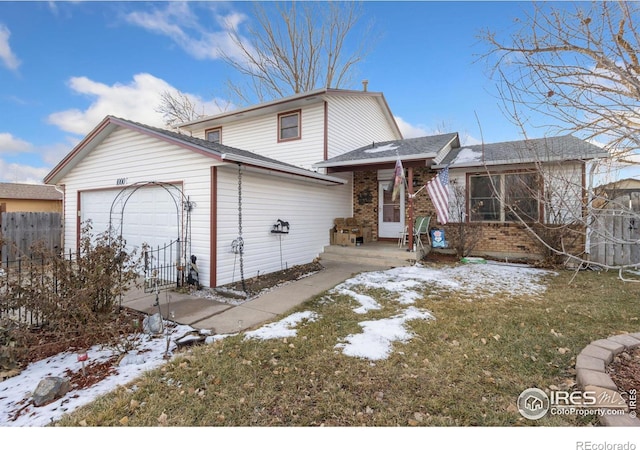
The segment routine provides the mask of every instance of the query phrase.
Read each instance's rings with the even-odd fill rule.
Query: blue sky
[[[216,56],[216,46],[227,44],[221,18],[236,18],[241,31],[251,19],[249,2],[0,2],[0,181],[37,183],[94,127],[108,114],[159,126],[163,119],[156,111],[161,91],[176,89],[208,105],[210,113],[217,112],[211,101],[216,96],[224,102],[222,84],[232,73]],[[482,29],[488,28],[500,34],[508,33],[518,17],[531,8],[530,2],[435,2],[429,1],[407,2],[368,1],[363,3],[364,15],[359,24],[373,26],[376,38],[366,60],[357,67],[352,88],[361,89],[360,80],[369,79],[369,90],[383,92],[406,137],[454,131],[459,132],[464,144],[521,139],[518,129],[504,117],[484,63],[477,61],[485,46],[478,37]]]

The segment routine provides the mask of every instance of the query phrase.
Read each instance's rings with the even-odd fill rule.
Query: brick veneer
[[[482,223],[481,228],[481,237],[474,249],[474,254],[494,254],[505,256],[523,258],[535,258],[541,255],[540,244],[522,224],[514,223]],[[373,240],[378,240],[378,187],[377,170],[354,171],[354,190],[353,195],[354,217],[366,226],[371,226]],[[457,224],[450,223],[442,227],[438,224],[434,207],[427,193],[426,189],[422,189],[414,199],[414,216],[431,215],[431,227],[444,228],[446,238],[450,243],[450,248],[454,248],[457,234]],[[414,168],[414,179],[419,181],[420,185],[415,188],[416,191],[436,173],[426,168]],[[579,252],[584,240],[580,238],[575,244],[575,250]],[[407,209],[405,217],[409,218],[408,209],[408,193],[405,202]]]

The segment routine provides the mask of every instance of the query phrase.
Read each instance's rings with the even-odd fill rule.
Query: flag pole
[[[415,230],[413,229],[414,225],[414,203],[413,182],[413,167],[409,166],[408,170],[407,183],[408,187],[409,211],[409,225],[406,229],[410,231],[409,234],[409,246],[408,251],[412,251],[414,243],[414,236]]]

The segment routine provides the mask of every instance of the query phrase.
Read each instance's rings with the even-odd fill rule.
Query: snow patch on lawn
[[[381,360],[385,359],[390,355],[394,342],[408,342],[414,335],[406,329],[406,322],[411,320],[422,319],[427,320],[435,318],[428,312],[423,311],[411,306],[399,314],[393,317],[377,320],[365,321],[358,323],[363,329],[362,333],[349,335],[345,339],[346,343],[337,344],[335,348],[342,348],[342,353],[348,356],[363,358],[371,360]]]
[[[513,295],[536,295],[543,294],[546,290],[545,278],[557,274],[551,271],[517,265],[494,263],[486,263],[433,268],[417,265],[409,267],[400,267],[383,271],[363,273],[351,278],[335,288],[336,292],[342,289],[353,289],[357,286],[373,289],[383,289],[398,294],[398,303],[411,304],[420,296],[416,290],[428,287],[460,292],[466,294],[473,294],[474,298],[488,298],[496,294],[506,293]]]
[[[294,313],[277,322],[267,324],[253,331],[245,332],[245,339],[259,339],[264,340],[290,337],[294,337],[297,335],[297,331],[295,327],[304,321],[315,321],[318,317],[317,313],[310,311],[304,311],[302,312]]]
[[[368,289],[382,290],[395,294],[394,301],[402,305],[411,305],[424,296],[424,291],[428,289],[437,294],[442,291],[452,291],[467,295],[473,299],[489,298],[497,294],[508,294],[513,296],[542,294],[546,289],[545,278],[556,273],[520,265],[493,263],[432,268],[419,265],[409,267],[401,267],[388,270],[362,273],[335,287],[330,293],[346,295],[356,300],[361,305],[353,310],[361,315],[372,309],[381,309],[380,304],[370,296],[358,293],[357,290]],[[399,315],[389,318],[360,322],[363,332],[347,336],[344,343],[338,344],[335,348],[341,348],[345,355],[377,360],[388,358],[394,341],[406,342],[413,336],[406,328],[406,321],[416,319],[436,319],[430,312],[410,306]]]
[[[381,309],[380,304],[374,299],[370,296],[358,293],[346,288],[343,288],[333,291],[339,294],[344,295],[351,297],[357,301],[361,306],[352,310],[359,314],[364,314],[371,310],[377,310]]]

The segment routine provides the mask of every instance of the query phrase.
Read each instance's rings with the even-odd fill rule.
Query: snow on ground
[[[360,274],[344,282],[328,292],[329,301],[335,301],[335,296],[343,294],[353,298],[358,305],[354,311],[360,314],[382,309],[382,305],[370,295],[357,291],[365,289],[383,289],[389,293],[389,301],[404,307],[399,314],[394,308],[394,316],[359,322],[363,332],[345,337],[336,347],[349,356],[378,360],[388,357],[395,342],[405,342],[413,336],[407,328],[407,321],[435,319],[429,312],[412,306],[428,289],[434,292],[453,291],[467,295],[475,299],[487,298],[500,293],[512,295],[540,295],[546,290],[545,278],[555,273],[548,271],[514,265],[495,264],[474,264],[434,268],[417,265]],[[19,375],[0,382],[0,426],[43,426],[117,388],[133,381],[144,373],[165,364],[166,335],[153,338],[144,336],[139,345],[139,363],[118,367],[114,374],[81,392],[72,391],[62,399],[36,409],[30,402],[32,392],[45,376],[64,376],[66,371],[78,372],[82,368],[75,353],[65,353],[31,364]],[[312,311],[303,311],[246,333],[244,338],[267,339],[291,337],[296,335],[296,328],[307,322],[318,320],[318,314]],[[106,361],[113,356],[113,351],[96,346],[88,351],[90,362]],[[194,330],[190,327],[179,325],[171,330],[169,354],[175,349],[175,340]],[[210,343],[232,335],[213,335],[207,337],[205,342]]]
[[[357,313],[363,314],[372,309],[382,309],[381,305],[369,295],[358,293],[356,289],[382,289],[395,295],[394,301],[402,305],[411,305],[425,294],[419,292],[430,285],[435,291],[447,290],[470,295],[477,299],[501,293],[513,295],[542,294],[546,288],[543,278],[553,273],[547,271],[515,265],[491,263],[432,268],[417,265],[410,267],[401,267],[384,271],[362,273],[333,288],[328,294],[348,295],[360,305],[352,310]],[[405,342],[411,339],[412,335],[407,329],[406,321],[418,319],[434,319],[430,312],[410,306],[398,315],[390,318],[360,322],[362,333],[347,336],[344,343],[337,344],[335,348],[341,348],[345,355],[375,360],[385,359],[391,353],[394,341]]]
[[[489,262],[485,264],[473,264],[434,268],[417,265],[409,267],[400,267],[384,271],[364,273],[346,281],[334,289],[349,289],[356,285],[374,289],[382,288],[400,295],[398,302],[411,304],[416,297],[416,291],[411,289],[415,287],[421,289],[427,286],[437,289],[449,290],[464,294],[470,294],[475,298],[488,298],[497,294],[526,295],[539,295],[544,293],[546,289],[545,278],[551,275],[555,275],[555,272],[518,265]]]
[[[295,337],[297,334],[295,327],[304,321],[315,321],[318,317],[316,313],[311,311],[305,311],[292,314],[277,322],[271,323],[253,331],[245,332],[245,339],[258,339],[265,340],[278,338]]]
[[[67,370],[77,372],[82,370],[82,363],[78,362],[77,353],[66,352],[31,364],[18,375],[0,382],[0,426],[44,426],[62,417],[65,413],[73,411],[93,401],[97,398],[137,378],[145,372],[158,367],[166,362],[164,356],[167,350],[167,333],[154,337],[144,335],[138,345],[137,363],[117,367],[114,374],[80,392],[72,390],[64,397],[44,406],[36,407],[31,403],[31,396],[40,381],[47,376],[64,377]],[[113,350],[99,346],[95,346],[87,351],[89,359],[85,364],[105,362],[114,356]],[[179,325],[169,329],[168,335],[171,340],[169,355],[175,348],[174,340],[193,330],[191,327]]]
[[[371,360],[380,360],[385,359],[391,354],[392,348],[394,342],[406,342],[412,338],[413,334],[406,329],[405,324],[408,320],[425,319],[433,319],[433,317],[429,312],[410,306],[401,313],[392,317],[378,320],[364,321],[358,324],[363,327],[363,332],[358,334],[350,335],[345,338],[346,343],[338,343],[335,348],[342,348],[343,354],[350,356],[363,358]]]

